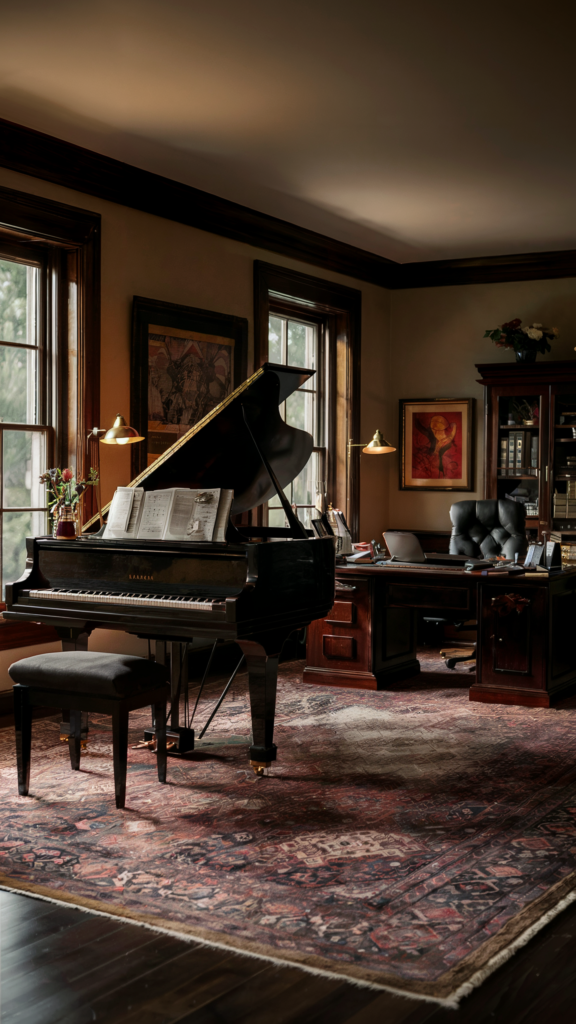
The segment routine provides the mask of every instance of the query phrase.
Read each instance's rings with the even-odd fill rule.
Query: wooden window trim
[[[320,324],[335,343],[326,345],[329,363],[328,372],[334,382],[338,373],[346,380],[345,391],[340,397],[346,408],[345,417],[341,413],[329,420],[326,441],[329,454],[328,489],[345,510],[353,537],[357,537],[359,528],[359,448],[352,449],[352,457],[347,461],[345,432],[356,439],[359,435],[360,404],[361,291],[262,261],[254,261],[254,369],[268,360],[268,319],[271,311]]]
[[[78,476],[82,477],[88,470],[86,438],[93,426],[99,426],[100,398],[100,250],[101,218],[99,214],[0,186],[0,247],[7,257],[21,255],[28,247],[31,257],[40,250],[44,255],[43,266],[46,308],[40,311],[50,338],[50,357],[42,402],[42,420],[54,430],[55,442],[51,457],[57,465],[74,465]],[[58,637],[53,629],[34,623],[10,623],[0,620],[0,650],[56,641]],[[87,517],[94,514],[92,489],[88,490],[85,512]]]

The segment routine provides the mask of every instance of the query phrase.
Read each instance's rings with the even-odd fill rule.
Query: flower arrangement
[[[76,481],[72,468],[55,468],[48,470],[40,476],[40,482],[46,484],[48,488],[48,499],[49,515],[54,525],[57,523],[62,511],[65,507],[75,511],[88,486],[96,486],[99,481],[98,471],[91,467],[88,476],[85,480]]]
[[[543,354],[551,349],[550,341],[558,336],[558,328],[545,328],[542,324],[536,323],[522,327],[522,321],[517,318],[509,322],[504,323],[495,329],[486,330],[484,338],[488,337],[495,342],[497,347],[513,349],[516,353],[521,352],[539,352]]]

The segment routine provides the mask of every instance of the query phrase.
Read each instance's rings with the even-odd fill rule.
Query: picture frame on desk
[[[459,399],[402,399],[399,404],[400,420],[400,490],[455,491],[470,491],[474,489],[473,462],[474,398]]]
[[[135,296],[132,309],[131,379],[130,422],[146,440],[143,444],[131,445],[133,479],[230,394],[247,377],[248,320],[233,315]]]

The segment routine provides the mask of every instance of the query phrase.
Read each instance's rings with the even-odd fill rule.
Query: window
[[[40,266],[1,257],[0,251],[0,466],[0,520],[1,554],[0,564],[2,595],[4,600],[6,583],[18,579],[24,567],[26,555],[25,537],[46,533],[46,490],[39,482],[40,475],[47,468],[49,426],[42,424],[41,380],[43,376],[44,348],[41,344],[39,318],[40,298]]]
[[[52,466],[70,466],[80,477],[87,472],[86,437],[93,426],[99,425],[100,239],[100,215],[7,188],[0,188],[0,578],[2,599],[7,584],[20,577],[25,567],[27,537],[47,533],[46,492],[39,482],[40,474]],[[21,624],[3,622],[0,650],[54,639],[53,629],[37,627],[24,636]],[[89,492],[86,513],[91,516],[93,495]]]
[[[355,538],[358,530],[358,449],[353,449],[353,458],[347,460],[347,438],[358,436],[359,403],[358,399],[361,292],[267,263],[255,261],[255,367],[267,361],[304,367],[316,371],[307,383],[290,397],[280,409],[281,416],[291,425],[307,431],[313,435],[314,447],[309,463],[284,490],[291,504],[296,505],[299,517],[308,529],[317,502],[330,503],[344,511]],[[284,513],[278,500],[274,498],[256,514],[257,524],[285,526]]]
[[[324,398],[320,384],[319,373],[323,363],[320,341],[320,325],[272,314],[269,317],[269,342],[268,357],[270,362],[315,369],[317,373],[282,404],[280,414],[289,425],[306,431],[314,437],[314,448],[310,460],[298,475],[285,489],[290,504],[297,507],[297,514],[306,527],[310,529],[310,519],[318,499],[323,497],[326,491],[326,452],[324,422],[325,417]],[[285,526],[285,515],[277,497],[268,502],[268,523],[272,526]]]

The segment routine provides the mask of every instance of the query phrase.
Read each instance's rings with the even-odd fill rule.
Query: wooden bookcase
[[[503,498],[519,490],[532,501],[532,514],[527,514],[526,525],[531,534],[540,538],[554,530],[576,538],[576,359],[567,361],[545,361],[528,364],[517,363],[477,364],[481,383],[485,388],[485,436],[484,493],[487,498]],[[565,505],[565,500],[572,488],[574,493],[573,510]],[[509,464],[514,446],[514,465]],[[504,448],[508,459],[503,466]]]

